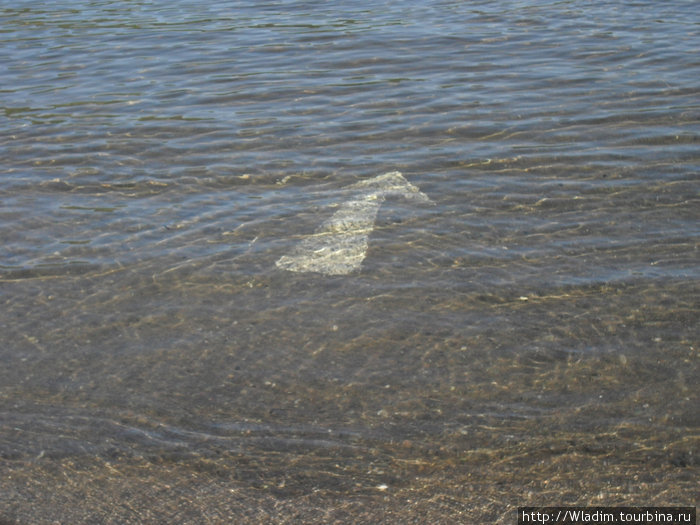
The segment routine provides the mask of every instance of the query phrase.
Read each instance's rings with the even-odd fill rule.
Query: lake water
[[[695,1],[568,1],[230,2],[156,1],[43,3],[20,0],[0,4],[0,522],[18,523],[514,523],[517,505],[696,505],[700,465],[699,332],[700,18]],[[314,239],[331,239],[350,224],[354,260],[335,273],[288,262],[299,252],[336,253]]]

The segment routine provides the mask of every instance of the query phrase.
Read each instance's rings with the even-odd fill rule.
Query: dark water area
[[[0,431],[0,521],[22,523],[515,523],[517,505],[697,505],[700,468],[699,330],[700,17],[693,1],[663,2],[314,2],[80,2],[63,5],[20,1],[0,4]],[[346,273],[303,271],[278,263],[300,246],[315,248],[316,238],[344,239],[359,265]],[[386,186],[379,174],[400,170],[414,194]]]

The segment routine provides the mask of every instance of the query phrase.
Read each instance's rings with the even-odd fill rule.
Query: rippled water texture
[[[12,2],[0,3],[0,518],[11,523],[514,523],[518,504],[697,505],[699,434],[698,312],[700,21],[696,2],[462,1],[205,3],[188,1]]]

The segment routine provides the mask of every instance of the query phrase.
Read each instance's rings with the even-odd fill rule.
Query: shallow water
[[[0,471],[0,519],[31,523],[250,522],[515,522],[515,506],[530,504],[697,504],[698,448],[698,243],[699,21],[694,2],[403,2],[333,5],[315,2],[207,5],[191,2],[80,2],[67,8],[21,2],[0,8],[1,129],[0,140]],[[285,271],[275,263],[308,241],[371,178],[397,169],[432,202],[426,203],[387,194],[374,219],[360,267],[345,275]]]

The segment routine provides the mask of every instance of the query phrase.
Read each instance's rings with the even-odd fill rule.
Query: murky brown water
[[[693,3],[379,3],[371,7],[292,2],[247,7],[233,4],[81,2],[69,10],[22,4],[2,8],[0,230],[0,519],[15,523],[515,523],[518,505],[696,505],[699,468],[698,351],[698,22]],[[371,225],[360,267],[343,276],[289,271],[275,263],[336,223],[328,219],[344,208],[343,225]],[[395,169],[430,201],[416,202],[397,193],[361,194],[361,206],[347,207],[367,180]],[[376,218],[351,215],[371,208]]]

